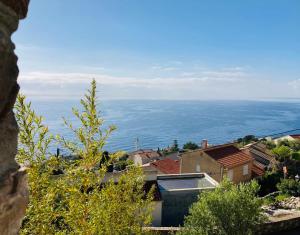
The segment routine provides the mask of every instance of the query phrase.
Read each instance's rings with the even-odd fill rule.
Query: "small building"
[[[180,153],[178,150],[177,152],[169,153],[163,155],[163,158],[168,158],[174,160],[179,160],[180,158]]]
[[[243,151],[247,154],[249,154],[254,160],[255,169],[256,173],[263,171],[263,172],[268,169],[272,169],[277,165],[277,161],[275,157],[267,147],[266,145],[260,142],[256,142],[245,146],[242,150]],[[258,168],[260,169],[258,172]]]
[[[162,202],[161,226],[166,227],[183,225],[184,217],[188,215],[189,209],[193,203],[197,201],[200,194],[201,198],[201,192],[208,190],[212,190],[219,186],[217,182],[205,173],[198,173],[194,174],[183,174],[161,175],[157,175],[157,182]]]
[[[161,175],[162,174],[179,174],[180,172],[180,164],[179,160],[173,160],[169,158],[164,158],[166,159],[156,161],[151,163],[150,164],[151,167],[157,170],[157,174]]]
[[[300,134],[294,134],[290,135],[287,135],[273,139],[274,143],[277,144],[281,141],[287,140],[290,141],[300,141]]]
[[[159,227],[161,226],[162,222],[162,203],[163,203],[157,180],[157,171],[155,170],[147,169],[143,169],[144,173],[144,183],[143,190],[146,194],[150,192],[150,190],[153,190],[153,199],[152,203],[153,207],[152,214],[152,226]],[[112,181],[116,183],[120,181],[119,180],[121,176],[126,170],[122,171],[114,172],[107,172],[104,177],[102,181],[102,183],[106,183],[112,180]]]
[[[235,183],[245,182],[251,180],[252,176],[253,158],[248,154],[242,151],[238,148],[232,143],[227,144],[204,148],[184,153],[181,155],[180,168],[180,173],[193,173],[204,172],[206,173],[218,182],[221,182],[225,175],[226,176]]]
[[[144,186],[144,192],[147,193],[153,190],[153,197],[152,226],[158,227],[165,226],[178,226],[183,224],[184,220],[184,216],[188,215],[189,209],[192,204],[197,201],[199,194],[206,190],[212,190],[219,185],[216,181],[204,173],[190,174],[179,174],[157,175],[157,171],[146,169],[148,170],[144,170],[145,179]],[[113,180],[114,182],[118,182],[120,177],[124,172],[112,172],[106,173],[103,183]]]
[[[151,149],[142,149],[130,153],[128,159],[133,161],[135,165],[142,165],[147,164],[154,161],[158,160],[162,157],[161,156],[158,152]]]
[[[256,178],[261,177],[264,175],[266,169],[264,165],[260,163],[255,160],[253,161],[252,172],[252,178]]]

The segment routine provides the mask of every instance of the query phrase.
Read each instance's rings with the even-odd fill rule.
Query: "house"
[[[181,155],[180,168],[180,173],[195,173],[204,172],[206,173],[218,182],[219,182],[226,176],[235,183],[245,182],[251,180],[252,176],[253,158],[248,154],[242,151],[238,148],[232,143],[227,144],[204,148],[184,153]]]
[[[159,189],[157,179],[157,171],[155,170],[147,169],[143,169],[144,175],[144,181],[143,190],[146,194],[150,192],[150,189],[153,193],[153,199],[152,203],[153,207],[152,214],[152,226],[161,226],[162,222],[162,203],[163,203]],[[127,170],[122,170],[124,171],[108,172],[106,173],[102,181],[103,185],[104,184],[110,181],[117,183],[122,175]]]
[[[277,165],[277,161],[275,157],[272,153],[267,147],[266,145],[260,142],[255,142],[257,143],[252,143],[243,147],[242,149],[245,153],[251,155],[254,160],[254,163],[260,168],[264,170],[268,169],[272,169]]]
[[[161,175],[162,174],[179,174],[180,172],[180,164],[179,160],[173,160],[169,158],[166,158],[162,160],[158,160],[154,162],[150,163],[150,166],[155,169],[157,170],[157,174]]]
[[[152,226],[158,227],[163,226],[178,226],[183,224],[185,215],[188,215],[189,209],[192,204],[197,201],[199,194],[200,193],[207,190],[211,190],[218,186],[218,183],[206,174],[205,173],[191,174],[179,174],[157,175],[157,171],[146,169],[144,172],[144,184],[143,189],[145,193],[152,191],[153,193],[153,197]],[[102,182],[105,183],[110,181],[117,182],[119,181],[120,177],[126,170],[122,172],[107,172]]]
[[[219,185],[217,182],[205,173],[198,173],[194,174],[183,174],[161,175],[157,175],[157,182],[162,202],[161,226],[166,227],[171,227],[169,226],[178,227],[179,225],[183,225],[184,217],[188,215],[189,209],[193,203],[197,201],[199,196],[203,191],[212,190]]]
[[[135,151],[131,153],[130,152],[128,159],[133,161],[135,165],[143,165],[160,159],[161,157],[161,156],[158,152],[151,149],[146,149],[142,150],[143,149]]]
[[[178,150],[177,152],[169,153],[163,155],[164,158],[168,158],[174,160],[179,160],[180,158],[180,153]]]
[[[256,178],[261,177],[264,175],[265,171],[266,170],[264,165],[255,160],[253,161],[252,172],[252,178]]]
[[[293,135],[288,135],[276,138],[272,141],[276,142],[274,143],[277,144],[281,141],[285,140],[292,141],[300,141],[300,134],[291,134]]]

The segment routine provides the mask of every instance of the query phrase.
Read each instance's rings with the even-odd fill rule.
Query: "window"
[[[196,167],[196,172],[201,172],[200,164],[197,164]]]
[[[228,170],[227,175],[228,178],[231,182],[233,179],[233,170],[231,169],[232,170]]]
[[[249,171],[248,167],[248,163],[247,165],[244,165],[243,168],[243,175],[248,175],[248,169]]]

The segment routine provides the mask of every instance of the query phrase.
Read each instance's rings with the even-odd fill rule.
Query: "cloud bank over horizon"
[[[59,72],[37,71],[20,73],[19,82],[21,85],[21,92],[29,96],[41,98],[48,98],[71,99],[80,97],[88,87],[92,79],[97,80],[100,99],[157,99],[180,100],[203,100],[210,99],[217,100],[221,99],[228,100],[246,100],[300,98],[300,79],[282,80],[274,80],[260,77],[256,74],[252,73],[249,68],[238,67],[234,67],[218,69],[204,69],[188,71],[173,67],[173,69],[165,69],[171,67],[161,66],[153,66],[149,69],[155,70],[155,73],[144,77],[138,76],[120,76],[112,75],[103,68],[98,71],[88,68],[93,72]]]

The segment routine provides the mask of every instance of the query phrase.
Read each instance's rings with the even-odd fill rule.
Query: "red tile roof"
[[[254,161],[253,164],[252,168],[252,172],[254,177],[261,176],[264,174],[265,170],[264,166],[258,162],[256,161]]]
[[[165,160],[159,160],[152,163],[151,164],[151,165],[160,171],[165,174],[179,174],[180,172],[180,164],[178,160],[174,160],[167,158],[163,159]]]
[[[296,139],[300,139],[300,134],[295,134],[293,135],[289,135],[293,138]]]
[[[222,165],[228,168],[230,168],[247,163],[253,160],[253,158],[249,155],[243,152],[232,144],[228,144],[230,145],[225,145],[217,146],[210,148],[204,150],[204,152]]]
[[[130,153],[130,155],[140,155],[142,157],[151,159],[152,158],[159,158],[160,156],[161,155],[157,152],[153,150],[149,149],[144,149],[146,150],[138,150],[134,152]]]

